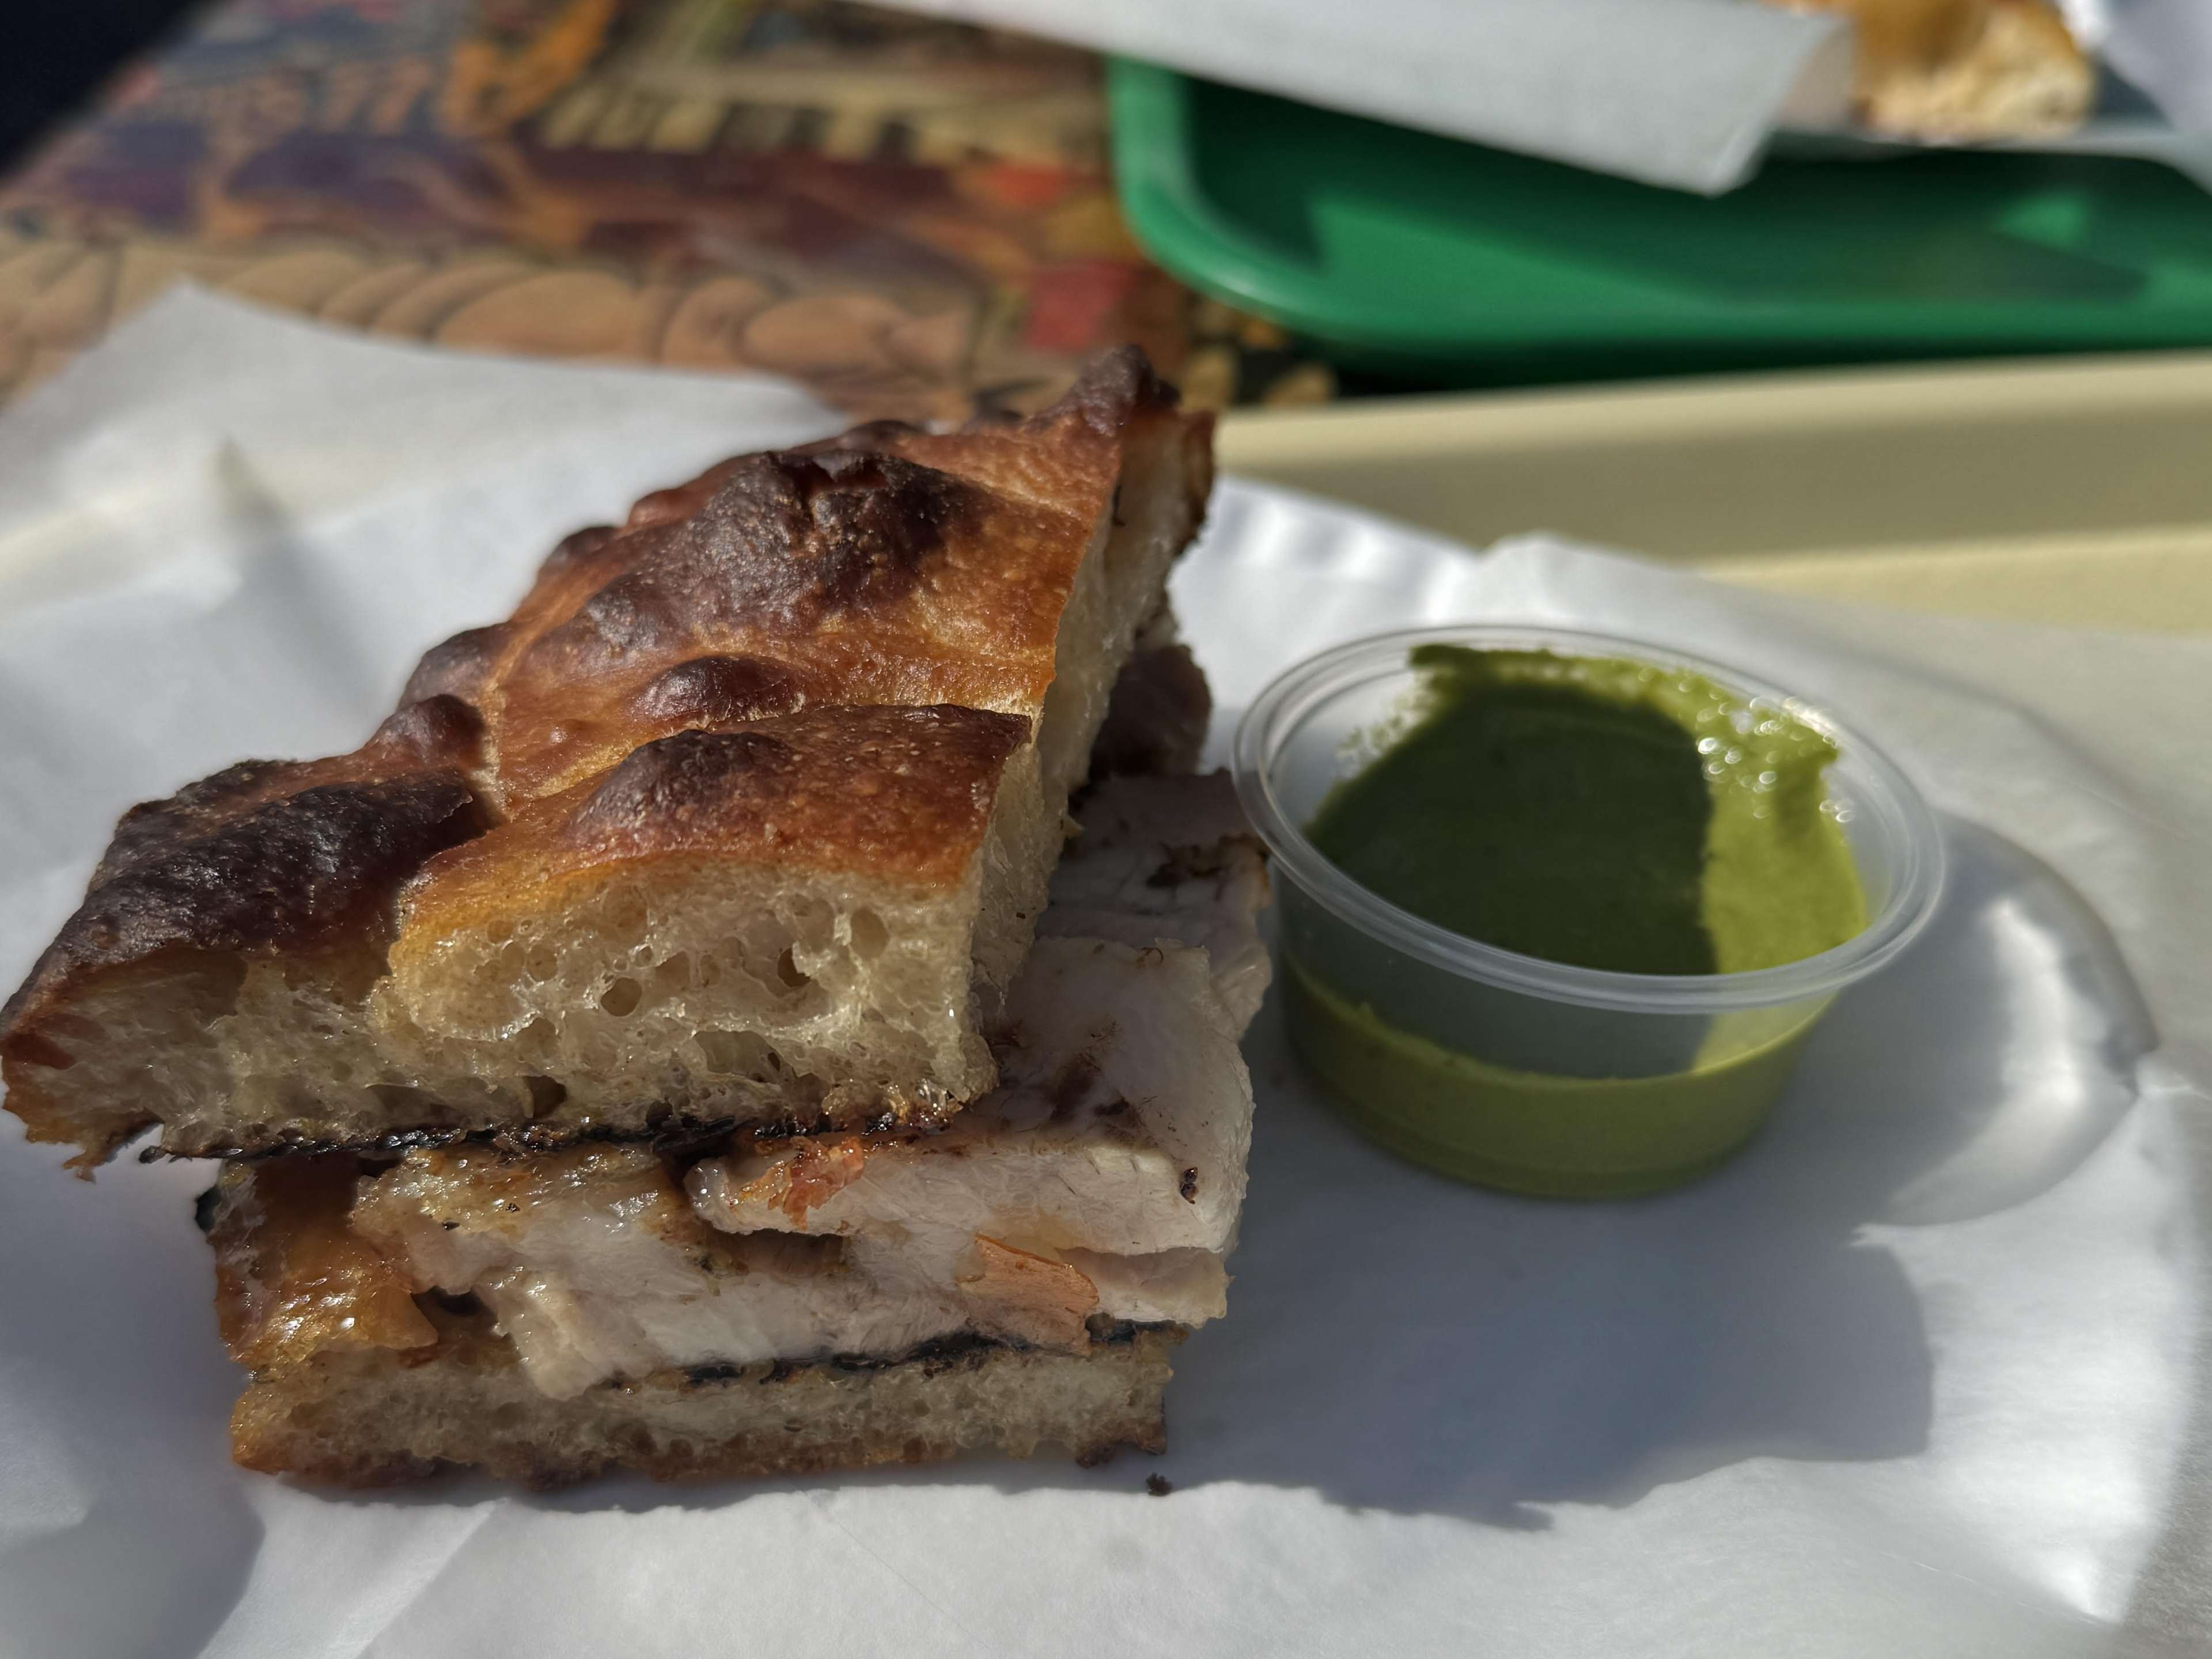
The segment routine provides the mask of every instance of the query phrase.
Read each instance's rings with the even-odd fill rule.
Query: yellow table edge
[[[1927,611],[2083,626],[2212,633],[2212,352],[1718,378],[1619,387],[1364,399],[1307,410],[1231,411],[1219,428],[1223,471],[1348,501],[1480,545],[1522,531],[1547,530],[1694,566],[1723,580],[1780,591]]]

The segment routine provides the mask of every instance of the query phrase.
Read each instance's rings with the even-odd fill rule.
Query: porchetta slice
[[[517,1158],[478,1147],[419,1152],[365,1186],[352,1214],[356,1229],[406,1271],[416,1289],[475,1295],[489,1309],[540,1391],[565,1399],[609,1376],[640,1376],[669,1368],[840,1353],[902,1353],[967,1322],[957,1304],[919,1281],[893,1285],[850,1269],[839,1243],[780,1236],[735,1240],[701,1224],[657,1154],[637,1147],[589,1147]]]
[[[1270,976],[1270,959],[1253,920],[1268,899],[1265,864],[1225,774],[1109,778],[1083,803],[1079,838],[1054,872],[1049,903],[1038,925],[1040,937],[1097,938],[1141,947],[1167,939],[1207,951],[1217,995],[1240,1032],[1256,1013]]]

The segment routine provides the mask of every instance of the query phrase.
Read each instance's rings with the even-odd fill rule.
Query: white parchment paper
[[[1793,13],[1756,0],[886,0],[900,8],[1069,40],[1100,51],[1164,64],[1203,77],[1670,187],[1716,194],[1744,183],[1778,132],[1795,154],[1878,156],[1923,148],[1854,128],[1850,108],[1851,35],[1841,15]],[[2077,40],[2126,77],[2127,85],[2106,85],[2089,120],[2075,133],[2006,143],[2000,148],[2144,156],[2172,166],[2212,190],[2212,11],[2200,0],[2060,0]]]
[[[1852,44],[1839,17],[1802,15],[1738,0],[890,0],[901,8],[1073,41],[1103,52],[1157,62],[1220,82],[1680,189],[1712,193],[1735,187],[1752,173],[1776,125],[1839,126],[1848,115]]]
[[[619,1480],[548,1498],[461,1481],[398,1493],[329,1497],[232,1468],[222,1423],[240,1381],[215,1339],[207,1257],[188,1213],[204,1169],[117,1164],[89,1188],[0,1127],[0,1654],[244,1656],[1326,1654],[2002,1656],[2202,1652],[2211,1638],[2201,1340],[2212,939],[2212,644],[1813,609],[1535,538],[1480,556],[1327,505],[1231,483],[1177,581],[1178,606],[1229,714],[1292,657],[1382,627],[1470,617],[1589,623],[1674,643],[1828,698],[1914,769],[1947,816],[1954,877],[1943,915],[1911,957],[1837,1006],[1772,1127],[1737,1164],[1690,1191],[1632,1205],[1554,1206],[1476,1192],[1395,1163],[1342,1127],[1290,1070],[1271,1009],[1249,1042],[1261,1112],[1231,1315],[1180,1351],[1167,1455],[1098,1468],[987,1462],[812,1482],[670,1489]],[[425,355],[185,294],[168,298],[0,419],[0,979],[11,984],[70,908],[118,811],[243,755],[319,752],[356,741],[433,639],[503,612],[554,538],[728,451],[821,432],[830,417],[775,384]]]

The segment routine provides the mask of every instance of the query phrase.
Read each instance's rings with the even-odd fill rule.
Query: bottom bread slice
[[[1124,1445],[1157,1453],[1165,1448],[1162,1399],[1180,1326],[1119,1327],[1101,1333],[1085,1354],[1041,1351],[978,1339],[951,1339],[899,1360],[712,1366],[597,1388],[557,1401],[536,1389],[485,1313],[430,1308],[440,1339],[430,1350],[326,1349],[299,1365],[256,1376],[232,1413],[233,1455],[245,1467],[340,1486],[377,1486],[425,1478],[449,1467],[468,1467],[544,1490],[626,1469],[659,1479],[757,1478],[946,1460],[973,1451],[1030,1457],[1042,1445],[1060,1445],[1085,1466],[1104,1461]]]

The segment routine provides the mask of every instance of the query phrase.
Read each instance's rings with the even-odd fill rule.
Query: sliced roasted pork
[[[595,1146],[520,1158],[479,1148],[418,1152],[364,1187],[353,1211],[353,1226],[405,1272],[416,1290],[474,1295],[489,1309],[540,1391],[564,1398],[609,1376],[640,1377],[665,1369],[848,1353],[899,1354],[969,1324],[957,1299],[915,1279],[852,1272],[841,1242],[781,1236],[737,1238],[714,1232],[695,1216],[661,1158],[647,1148]]]
[[[1240,1032],[1257,1011],[1270,977],[1270,961],[1254,921],[1267,900],[1267,877],[1260,845],[1249,829],[1225,773],[1208,775],[1108,778],[1083,802],[1080,835],[1054,873],[1048,908],[1039,921],[1039,935],[1110,939],[1140,947],[1170,940],[1207,951],[1218,997]]]

